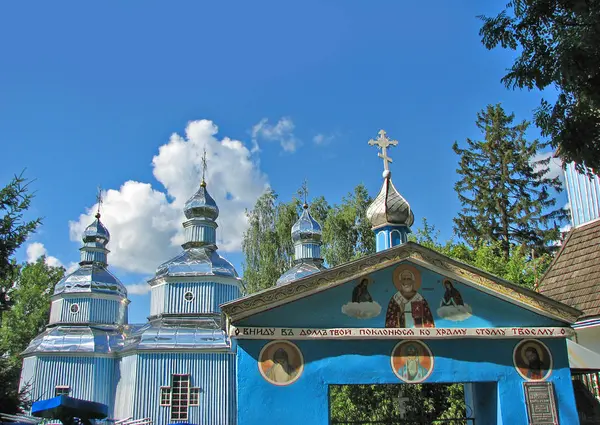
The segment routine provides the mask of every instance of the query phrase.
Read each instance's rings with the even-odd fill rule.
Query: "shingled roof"
[[[553,299],[581,310],[583,313],[579,320],[584,320],[596,316],[600,316],[600,219],[577,227],[569,232],[559,252],[540,282],[540,293]]]

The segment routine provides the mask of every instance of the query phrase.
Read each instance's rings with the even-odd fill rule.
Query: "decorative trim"
[[[323,271],[313,274],[301,279],[223,304],[221,308],[224,314],[233,322],[313,294],[323,291],[407,260],[442,274],[447,277],[457,280],[482,291],[550,318],[573,324],[581,313],[580,311],[535,292],[516,285],[412,242],[407,242],[396,247]]]
[[[238,327],[229,325],[228,335],[233,339],[274,340],[304,340],[327,339],[436,339],[478,338],[491,339],[504,339],[533,337],[538,338],[568,338],[575,334],[574,330],[569,327],[508,327],[486,328],[287,328],[265,327]]]

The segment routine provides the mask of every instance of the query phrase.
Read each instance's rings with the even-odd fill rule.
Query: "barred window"
[[[163,406],[169,406],[171,403],[171,388],[169,387],[160,387],[160,405]]]
[[[192,406],[198,406],[199,404],[199,400],[200,388],[196,387],[194,387],[190,389],[190,393],[189,404]]]
[[[190,375],[172,375],[172,382],[171,405],[171,420],[188,420],[188,412],[190,389]]]
[[[64,386],[60,385],[62,386],[56,386],[55,389],[55,396],[59,396],[63,395],[68,396],[70,392],[70,387],[68,386]]]

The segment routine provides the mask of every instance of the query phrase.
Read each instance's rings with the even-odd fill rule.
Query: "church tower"
[[[392,181],[389,163],[393,161],[387,154],[387,148],[391,146],[396,146],[398,142],[388,138],[384,130],[380,130],[378,139],[368,141],[369,145],[375,145],[382,151],[377,155],[384,160],[383,184],[379,193],[367,210],[367,217],[370,221],[376,237],[376,252],[382,251],[406,242],[411,231],[410,227],[414,222],[414,215],[409,204],[400,194],[396,189]]]
[[[236,411],[235,370],[235,349],[222,327],[220,305],[240,296],[241,282],[233,265],[217,253],[216,233],[219,208],[209,193],[204,176],[206,169],[206,153],[204,153],[202,181],[198,190],[184,205],[185,220],[183,224],[185,238],[181,253],[158,267],[154,277],[148,281],[151,292],[149,322],[126,336],[119,371],[120,380],[117,386],[115,417],[152,418],[155,425],[165,425],[177,422],[187,422],[195,424],[234,424]]]
[[[107,255],[109,251],[106,247],[110,240],[110,233],[101,221],[100,208],[102,198],[98,195],[98,212],[93,223],[84,230],[79,267],[56,284],[52,300],[49,324],[44,332],[36,337],[22,354],[24,358],[20,387],[30,386],[29,398],[35,400],[64,395],[106,404],[111,411],[115,395],[111,391],[115,384],[115,369],[118,361],[115,355],[123,346],[123,329],[127,322],[128,301],[126,288],[108,269]]]
[[[309,211],[309,207],[305,200],[303,207],[303,211],[299,219],[292,227],[291,234],[294,245],[294,263],[293,267],[284,273],[277,281],[277,286],[285,284],[302,278],[325,269],[321,255],[322,235],[322,229],[320,225],[311,215]]]

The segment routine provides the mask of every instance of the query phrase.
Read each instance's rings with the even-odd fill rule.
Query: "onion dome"
[[[185,204],[184,212],[187,219],[183,224],[185,241],[182,246],[184,250],[179,255],[160,265],[157,269],[155,278],[170,276],[202,276],[209,275],[231,277],[238,278],[237,273],[233,265],[217,253],[216,232],[217,225],[216,220],[219,214],[218,206],[207,190],[204,178],[199,189]]]
[[[206,184],[203,180],[199,189],[185,204],[184,209],[184,213],[187,219],[198,218],[202,218],[213,221],[216,220],[219,214],[219,210],[215,200],[211,197],[206,188]]]
[[[320,243],[322,238],[322,229],[320,225],[311,215],[308,209],[306,202],[303,206],[303,212],[299,219],[292,227],[291,235],[294,243],[305,241],[308,242]]]
[[[384,181],[381,190],[375,199],[368,208],[366,214],[374,229],[385,226],[403,226],[410,227],[414,222],[414,215],[409,204],[399,193],[394,186],[391,179],[391,173],[388,169],[383,172]]]
[[[292,227],[291,234],[294,245],[295,256],[294,266],[283,274],[277,281],[277,285],[282,285],[302,278],[325,269],[321,256],[322,234],[322,229],[320,225],[311,215],[308,209],[306,202],[303,206],[303,211],[299,219]]]
[[[82,239],[84,244],[80,250],[81,256],[80,267],[70,274],[66,276],[57,283],[55,287],[54,294],[71,293],[98,293],[116,295],[123,297],[127,297],[127,291],[124,285],[111,272],[107,270],[107,255],[109,252],[106,246],[110,239],[110,233],[100,220],[100,213],[96,213],[95,221],[85,229]]]

